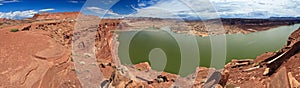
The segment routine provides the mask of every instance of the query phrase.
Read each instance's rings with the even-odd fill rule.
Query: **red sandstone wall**
[[[63,12],[61,13],[43,13],[35,14],[33,17],[33,18],[38,20],[49,19],[69,19],[67,18],[72,19],[76,19],[77,17],[78,16],[83,14],[79,12]]]

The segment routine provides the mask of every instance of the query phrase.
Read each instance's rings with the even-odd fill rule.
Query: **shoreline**
[[[15,47],[20,49],[25,48],[24,52],[28,52],[30,54],[21,54],[29,57],[37,55],[39,56],[33,59],[41,59],[40,64],[50,64],[48,68],[52,69],[41,69],[35,64],[30,64],[31,58],[22,58],[29,63],[28,69],[22,69],[15,67],[11,67],[11,69],[16,70],[16,73],[10,73],[7,69],[5,75],[16,75],[28,79],[36,79],[34,80],[24,80],[24,83],[33,83],[25,86],[26,87],[32,87],[32,85],[39,86],[48,87],[48,85],[42,85],[46,82],[55,86],[74,86],[81,87],[80,81],[77,77],[78,74],[87,74],[92,71],[87,71],[80,69],[74,67],[74,64],[98,66],[101,72],[103,72],[103,79],[106,79],[101,83],[108,87],[141,87],[139,86],[152,88],[161,87],[165,87],[178,86],[185,86],[202,87],[203,85],[208,86],[217,86],[220,88],[232,85],[239,87],[247,86],[257,84],[258,87],[269,86],[270,84],[275,85],[276,81],[282,81],[276,78],[276,74],[290,75],[286,76],[288,80],[292,80],[293,76],[296,79],[292,81],[297,83],[300,78],[296,74],[300,72],[296,71],[293,66],[300,66],[300,64],[292,63],[299,61],[297,58],[298,54],[293,50],[297,51],[298,49],[297,45],[293,46],[299,41],[298,34],[300,29],[291,35],[286,46],[277,52],[264,53],[252,60],[233,60],[225,65],[223,70],[219,70],[198,66],[195,70],[195,75],[188,75],[187,78],[180,77],[179,75],[151,70],[149,63],[141,63],[130,66],[121,65],[118,60],[118,52],[119,42],[115,41],[115,37],[112,32],[114,29],[118,29],[119,26],[120,20],[112,20],[106,19],[97,25],[93,25],[83,22],[83,26],[88,26],[88,28],[80,30],[74,30],[77,17],[73,18],[68,18],[68,14],[60,15],[60,19],[54,19],[57,20],[64,20],[57,22],[49,22],[39,21],[22,25],[19,23],[10,24],[13,28],[18,27],[19,31],[15,33],[9,31],[11,26],[1,28],[0,32],[6,36],[10,37],[10,40],[5,40],[14,47],[9,47],[11,49],[6,49],[7,47],[2,47],[1,49],[10,55],[18,57],[14,52],[9,52]],[[89,33],[97,35],[87,37],[95,37],[95,51],[96,63],[90,63],[82,61],[78,62],[71,58],[72,54],[70,50],[72,46],[72,40],[76,40],[77,37],[72,36],[86,35]],[[55,51],[54,48],[48,47],[41,44],[35,49],[39,52],[38,48],[41,47],[47,49],[41,53],[35,54],[37,52],[30,52],[30,48],[26,48],[27,46],[24,40],[30,40],[39,39],[43,41],[43,44],[49,42],[41,38],[45,38],[54,41],[49,46],[57,45],[62,47],[61,50]],[[132,23],[127,25],[127,27],[135,27],[134,25],[149,27],[151,23],[144,25],[139,25],[139,23]],[[208,84],[213,76],[217,76],[219,78],[217,83]],[[13,38],[17,35],[28,35],[32,37]],[[237,28],[236,30],[227,33],[234,33],[242,31]],[[52,15],[48,17],[56,17],[56,15],[51,13],[42,15]],[[203,26],[200,25],[197,31],[203,31]],[[82,56],[87,56],[91,57],[91,53],[86,53]],[[7,63],[2,64],[7,65],[14,63],[14,60]],[[18,75],[19,74],[23,74],[27,73],[32,75],[28,76]],[[89,27],[97,29],[94,31],[88,30]],[[16,79],[15,83],[19,83],[21,79]],[[186,27],[192,27],[187,24],[182,24]],[[3,79],[11,79],[11,76],[8,76]],[[46,74],[37,74],[38,71],[45,73]],[[281,63],[283,64],[278,65],[271,62]],[[15,21],[5,21],[8,23],[12,23]],[[120,24],[125,28],[127,24]],[[89,19],[94,17],[85,16]],[[52,50],[57,52],[57,54],[50,51]],[[41,16],[43,17],[38,19],[41,19],[48,16]],[[289,57],[287,58],[282,58],[280,56]],[[290,63],[291,65],[283,63],[283,62]],[[159,26],[164,26],[165,24],[160,24]],[[41,78],[36,78],[33,76],[38,76]],[[8,87],[10,84],[5,82]],[[10,61],[15,59],[6,59]],[[85,77],[91,79],[94,77]],[[246,81],[248,84],[243,85]],[[40,43],[32,43],[36,45]],[[171,23],[166,22],[166,24],[171,24]],[[17,42],[22,42],[21,45]],[[36,74],[31,74],[31,71]],[[23,86],[21,85],[13,85],[16,86]],[[265,64],[269,62],[272,64]],[[216,75],[210,76],[213,74],[218,74]],[[60,57],[57,55],[63,55]],[[275,58],[281,58],[273,60]],[[37,70],[29,70],[31,69],[35,69]],[[64,74],[61,72],[67,72]],[[150,74],[144,74],[148,72]],[[285,71],[288,74],[284,74]]]

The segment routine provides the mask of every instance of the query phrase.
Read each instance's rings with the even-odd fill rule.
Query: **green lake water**
[[[211,41],[212,37],[219,37],[217,36],[211,36],[203,37],[195,36],[187,34],[179,34],[173,33],[167,30],[147,29],[149,30],[135,31],[118,31],[115,33],[119,34],[118,40],[120,43],[118,52],[120,60],[122,64],[137,64],[141,62],[149,62],[153,69],[160,71],[164,71],[172,73],[179,74],[183,76],[187,75],[191,73],[195,70],[195,66],[191,65],[196,63],[200,66],[210,67],[211,63],[212,53],[211,55],[212,50]],[[235,34],[225,35],[226,39],[226,43],[220,45],[226,46],[226,55],[224,58],[220,58],[220,60],[226,60],[225,62],[227,63],[233,59],[253,59],[265,52],[273,52],[278,50],[282,48],[286,42],[288,36],[300,26],[299,23],[295,25],[287,26],[283,26],[276,28],[270,30],[247,34]],[[183,48],[179,46],[183,46],[196,45],[196,47],[191,47]],[[184,61],[188,61],[183,65],[180,63]],[[178,43],[178,41],[183,41],[183,44]],[[219,54],[214,54],[217,56]],[[190,59],[195,58],[197,59]]]

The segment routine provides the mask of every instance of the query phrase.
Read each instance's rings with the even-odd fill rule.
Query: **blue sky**
[[[8,3],[1,3],[4,4],[0,6],[0,12],[20,11],[29,10],[34,10],[49,9],[49,8],[56,9],[52,11],[55,12],[72,11],[78,11],[80,10],[82,6],[85,1],[80,2],[82,3],[77,2],[79,1],[75,2],[60,0],[28,0],[4,0],[3,2],[7,1],[6,2]],[[10,1],[12,2],[9,2]]]
[[[257,18],[280,17],[296,17],[300,16],[300,0],[0,0],[0,18],[7,18],[20,19],[30,17],[37,13],[44,12],[64,12],[81,11],[86,14],[97,15],[103,17],[151,17],[174,18],[199,18],[203,19],[218,18],[220,17],[225,18]]]
[[[80,11],[80,10],[85,2],[85,0],[0,0],[0,17],[3,18],[9,18],[18,19],[32,17],[34,14],[42,12],[66,12]]]

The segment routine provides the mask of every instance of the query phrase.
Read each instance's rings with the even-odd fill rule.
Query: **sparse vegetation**
[[[224,87],[227,88],[234,88],[237,87],[233,84],[228,84]]]
[[[20,30],[16,28],[12,28],[14,29],[10,29],[10,32],[18,32]]]
[[[137,70],[142,71],[142,69],[141,68],[137,68]]]
[[[69,58],[71,62],[74,62],[73,58],[71,57]]]
[[[71,71],[76,71],[76,69],[74,68],[72,68]]]
[[[92,57],[92,55],[88,53],[84,53],[84,56],[88,58],[91,57]]]

